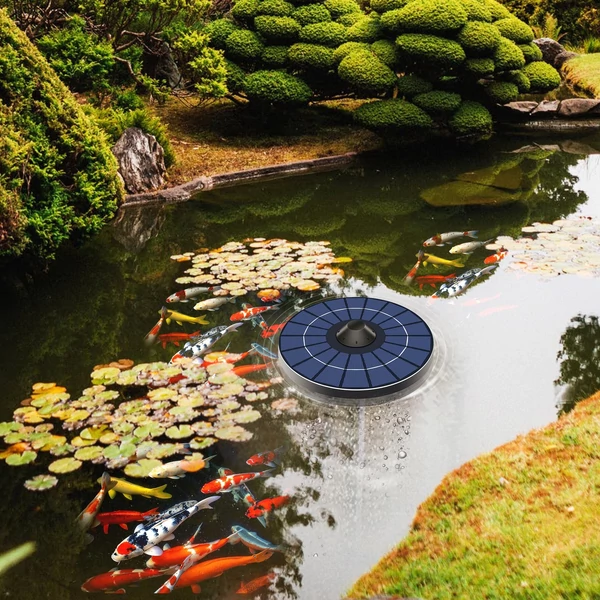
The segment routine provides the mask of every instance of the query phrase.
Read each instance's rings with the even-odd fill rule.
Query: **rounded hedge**
[[[510,17],[508,18],[500,19],[494,22],[494,26],[497,27],[502,35],[518,44],[526,44],[532,42],[534,38],[534,35],[531,27],[522,21],[514,17]]]
[[[462,100],[460,95],[456,93],[436,90],[416,95],[412,100],[415,105],[424,110],[429,114],[434,115],[441,115],[453,113],[459,108]]]
[[[291,63],[300,68],[307,69],[328,70],[334,68],[335,65],[333,49],[317,44],[298,43],[293,45],[289,49],[288,56]]]
[[[347,35],[349,40],[352,41],[370,43],[377,41],[382,36],[382,30],[379,17],[377,14],[373,14],[358,21],[348,29]]]
[[[484,0],[484,4],[490,12],[493,22],[500,19],[513,17],[512,13],[503,5],[495,0]]]
[[[359,107],[354,113],[354,119],[360,124],[366,127],[376,129],[386,129],[391,128],[396,129],[411,130],[429,128],[433,126],[433,122],[429,115],[413,104],[405,100],[397,99],[391,99],[366,103]]]
[[[348,30],[344,25],[333,22],[325,22],[306,25],[301,29],[299,38],[303,42],[314,44],[322,44],[320,45],[335,47],[347,41]]]
[[[389,40],[379,40],[371,44],[370,49],[383,63],[390,67],[394,67],[397,61],[397,49],[395,44]]]
[[[417,64],[419,67],[426,66],[443,69],[451,69],[460,66],[466,58],[465,52],[459,43],[455,41],[431,35],[423,34],[402,34],[396,39],[396,43],[399,49],[401,59],[408,64]]]
[[[256,34],[252,31],[244,29],[232,32],[228,37],[226,41],[226,53],[230,56],[242,60],[254,60],[260,57],[264,49],[264,45]]]
[[[338,64],[349,54],[355,50],[363,50],[370,51],[371,47],[369,44],[357,42],[346,42],[337,48],[336,48],[334,52],[334,62]]]
[[[258,15],[259,7],[259,0],[237,0],[234,4],[231,10],[231,13],[234,18],[241,21],[249,21]]]
[[[478,78],[493,74],[495,70],[495,64],[492,58],[468,58],[464,64],[465,72]]]
[[[355,0],[325,0],[325,6],[329,11],[334,19],[335,19],[345,14],[353,13],[357,12],[361,12],[360,6],[358,4]]]
[[[274,16],[290,16],[294,12],[295,8],[292,4],[284,0],[262,0],[259,5],[258,12],[259,15]]]
[[[519,94],[517,86],[513,83],[502,81],[493,81],[485,86],[486,95],[495,103],[500,104],[505,104],[516,100]]]
[[[521,70],[531,82],[531,90],[541,92],[548,91],[560,85],[561,81],[561,77],[557,70],[553,68],[550,64],[541,61],[537,61],[528,64]]]
[[[243,90],[246,76],[246,73],[237,64],[225,58],[226,76],[226,84],[229,92],[238,92]]]
[[[331,21],[331,14],[323,4],[309,4],[295,9],[291,16],[303,26],[311,24]]]
[[[462,0],[461,4],[467,15],[468,21],[475,21],[492,22],[492,15],[488,7],[480,0]]]
[[[294,19],[290,17],[264,16],[257,16],[254,20],[254,24],[257,32],[265,38],[271,41],[291,41],[296,40],[301,29],[300,24]]]
[[[208,23],[204,30],[204,32],[210,37],[211,45],[218,49],[226,49],[226,41],[230,34],[239,29],[239,28],[233,21],[223,18],[222,19],[218,19]]]
[[[527,63],[537,61],[541,61],[543,58],[542,52],[538,46],[532,42],[528,44],[521,44],[518,46],[524,54],[525,59]]]
[[[414,0],[398,11],[393,21],[393,32],[420,33],[443,34],[457,31],[467,23],[467,14],[458,0],[445,0],[441,2],[437,0]]]
[[[505,76],[507,80],[513,83],[517,86],[519,93],[523,94],[529,92],[531,88],[531,83],[529,79],[522,70],[509,71]]]
[[[525,65],[525,59],[523,53],[517,45],[512,41],[502,37],[497,47],[493,56],[496,67],[496,71],[500,71],[520,69]]]
[[[491,115],[487,109],[481,103],[470,101],[464,101],[449,121],[449,126],[454,133],[459,136],[486,135],[492,132],[493,123]]]
[[[351,26],[365,18],[365,15],[361,12],[355,12],[351,13],[347,13],[337,18],[337,22],[342,24],[347,27],[351,27]]]
[[[397,92],[400,97],[412,98],[414,95],[430,92],[433,88],[432,83],[418,76],[408,74],[410,75],[404,75],[398,78],[396,85]]]
[[[380,14],[388,11],[402,8],[408,4],[412,0],[370,0],[370,9]]]
[[[386,65],[377,58],[371,51],[355,50],[346,56],[340,63],[338,67],[338,74],[340,78],[348,83],[355,89],[362,92],[366,92],[378,94],[387,91],[393,87],[397,80],[396,74]]]
[[[289,50],[288,46],[266,46],[260,58],[265,65],[272,67],[279,67],[283,66],[287,63]]]
[[[282,71],[273,71],[261,70],[247,75],[244,85],[244,91],[250,100],[258,103],[274,105],[300,105],[308,103],[312,96],[312,91],[306,83],[298,78]]]
[[[499,31],[494,25],[483,22],[474,21],[466,24],[459,33],[457,40],[466,52],[468,56],[478,57],[485,56],[491,56],[500,43],[502,37]]]

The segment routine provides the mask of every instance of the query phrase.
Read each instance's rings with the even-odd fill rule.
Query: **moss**
[[[514,42],[505,38],[501,38],[500,42],[497,47],[493,56],[497,71],[500,71],[520,69],[525,65],[525,59],[521,50]]]
[[[227,37],[226,44],[226,54],[235,59],[250,61],[259,58],[264,50],[264,45],[254,31],[246,30],[236,30]]]
[[[374,42],[380,38],[382,34],[382,30],[379,17],[377,14],[373,14],[360,20],[349,28],[348,33],[348,39],[352,41],[370,43]]]
[[[449,126],[454,133],[459,136],[478,136],[489,135],[492,131],[493,123],[491,115],[487,109],[482,104],[471,101],[464,101],[449,121]]]
[[[537,45],[533,43],[528,44],[519,44],[518,48],[519,47],[523,53],[527,63],[536,61],[540,61],[544,58],[540,49]]]
[[[273,67],[282,67],[288,62],[288,54],[289,48],[286,46],[266,46],[261,56],[262,61],[266,66]]]
[[[356,91],[378,94],[389,90],[393,87],[397,80],[396,74],[370,51],[356,50],[346,56],[340,63],[338,67],[338,74],[340,78],[350,84]]]
[[[232,8],[231,13],[234,18],[243,22],[250,21],[259,14],[259,0],[236,0]]]
[[[288,54],[290,62],[294,65],[300,68],[307,69],[328,70],[334,68],[334,53],[333,49],[317,44],[298,43],[291,46]]]
[[[244,90],[249,99],[258,103],[273,105],[300,105],[308,103],[312,96],[312,91],[305,82],[297,77],[281,71],[270,71],[262,70],[249,74],[246,78],[244,86]]]
[[[513,17],[501,19],[494,22],[494,26],[497,27],[502,35],[518,44],[526,44],[532,42],[534,38],[534,34],[530,26],[518,19]]]
[[[325,46],[335,47],[347,41],[348,29],[339,23],[329,22],[310,24],[303,27],[300,32],[300,41],[312,44],[319,44]]]
[[[274,16],[291,16],[295,9],[294,5],[284,0],[262,0],[259,5],[258,12],[259,15]]]
[[[331,21],[331,14],[323,4],[310,4],[308,5],[299,7],[292,13],[292,17],[303,26],[311,24]]]
[[[325,6],[329,11],[334,19],[338,18],[343,15],[350,13],[361,12],[360,6],[358,4],[355,0],[325,0]]]
[[[477,57],[482,57],[492,56],[494,52],[500,43],[502,35],[494,25],[483,22],[469,22],[463,28],[458,35],[457,40],[464,49],[468,56]]]
[[[371,102],[364,104],[354,112],[354,117],[357,122],[363,126],[375,129],[389,129],[404,130],[427,129],[432,127],[433,123],[429,115],[413,104],[404,100],[398,99],[391,99]]]
[[[437,0],[414,0],[396,13],[391,30],[394,32],[423,33],[441,35],[458,31],[467,23],[467,14],[462,7],[460,2],[456,0],[445,0],[441,3]]]
[[[523,69],[523,73],[529,78],[531,85],[531,90],[541,92],[548,91],[559,86],[561,82],[560,74],[549,64],[541,61],[537,61],[527,64]]]
[[[397,49],[395,44],[389,40],[379,40],[371,44],[370,49],[383,63],[390,67],[394,67],[397,60]]]
[[[430,92],[433,88],[432,83],[415,75],[404,75],[399,77],[396,83],[396,87],[399,97],[411,98],[415,95]]]
[[[266,39],[270,41],[279,42],[296,40],[301,29],[300,24],[294,19],[290,17],[266,16],[257,16],[254,20],[256,31]]]
[[[495,67],[493,59],[489,58],[468,58],[464,64],[465,72],[477,78],[485,77],[494,73]]]
[[[224,19],[218,19],[208,23],[204,30],[204,33],[208,34],[210,38],[212,46],[218,49],[226,49],[226,41],[230,34],[239,29],[238,25],[229,19],[222,18]]]
[[[486,95],[490,98],[492,102],[499,104],[505,104],[513,101],[517,99],[519,92],[517,86],[513,83],[502,81],[495,81],[486,85],[485,88]]]
[[[370,51],[371,47],[369,44],[356,42],[346,42],[335,49],[334,54],[334,62],[338,64],[349,54],[355,50],[361,50]]]
[[[456,111],[459,107],[461,103],[461,96],[456,93],[435,90],[414,96],[412,101],[415,105],[424,110],[429,114],[437,116],[450,114]]]
[[[370,9],[380,14],[391,10],[398,9],[402,8],[407,5],[410,0],[370,0]]]
[[[421,68],[426,67],[431,67],[441,69],[452,69],[461,65],[464,61],[466,57],[463,49],[460,44],[455,41],[431,35],[423,34],[402,34],[396,39],[396,43],[399,49],[402,61],[408,65],[417,65]],[[387,13],[383,15],[382,20],[386,17]]]
[[[475,21],[492,22],[492,15],[489,9],[484,3],[479,0],[462,0],[461,3],[463,9],[466,13],[469,21]]]

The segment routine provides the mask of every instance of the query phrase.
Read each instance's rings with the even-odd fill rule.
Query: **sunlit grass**
[[[566,79],[571,85],[584,90],[594,95],[595,97],[600,98],[600,53],[586,54],[572,59],[566,62],[563,69]]]
[[[348,594],[352,598],[364,598],[378,594],[413,596],[435,600],[462,598],[507,599],[600,598],[598,567],[600,556],[600,495],[600,392],[565,417],[543,429],[537,430],[468,463],[447,476],[429,499],[420,506],[408,537],[370,572],[359,580]]]

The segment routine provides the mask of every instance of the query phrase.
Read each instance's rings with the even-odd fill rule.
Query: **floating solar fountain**
[[[396,303],[366,297],[351,297],[324,300],[305,308],[293,316],[282,329],[279,340],[279,365],[285,376],[302,390],[334,398],[366,399],[386,396],[411,386],[425,375],[433,350],[433,338],[430,328],[416,313]]]

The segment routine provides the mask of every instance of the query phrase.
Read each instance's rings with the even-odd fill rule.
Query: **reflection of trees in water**
[[[559,415],[570,412],[579,401],[588,397],[600,389],[600,323],[597,316],[579,315],[571,319],[571,324],[562,335],[560,340],[561,346],[556,358],[560,361],[560,376],[554,383],[558,385],[567,386],[562,403],[559,407]]]

